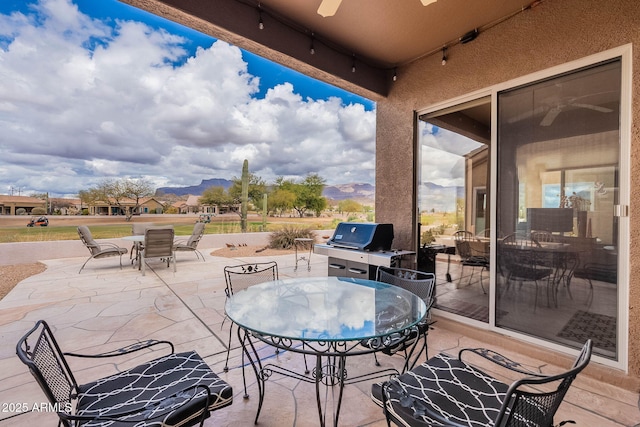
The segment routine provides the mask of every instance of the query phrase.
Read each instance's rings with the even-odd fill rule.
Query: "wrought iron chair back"
[[[236,291],[244,289],[250,286],[269,281],[278,280],[278,267],[275,261],[260,263],[251,263],[225,267],[224,270],[226,285],[225,291],[228,298]]]
[[[195,351],[174,354],[174,345],[167,341],[149,340],[145,342],[136,342],[126,347],[105,353],[88,355],[62,352],[48,324],[42,319],[18,341],[16,348],[17,356],[29,369],[59,417],[59,425],[70,427],[85,425],[104,427],[115,425],[160,426],[182,426],[203,425],[210,412],[231,405],[233,398],[232,388],[215,374]],[[133,368],[82,385],[78,385],[65,357],[96,358],[113,358],[158,346],[170,347],[170,353]]]
[[[431,322],[431,308],[434,304],[435,278],[434,274],[410,269],[379,266],[376,273],[376,277],[377,281],[391,284],[402,288],[409,291],[423,299],[427,307],[427,312],[423,320],[418,325],[416,329],[407,337],[399,337],[396,343],[392,342],[387,346],[380,350],[383,354],[392,355],[402,352],[404,354],[405,362],[403,372],[413,367],[424,353],[425,360],[428,356],[427,337]],[[376,365],[379,365],[375,352],[374,354]],[[364,341],[362,345],[368,345],[368,341]]]
[[[521,364],[491,350],[478,348],[460,350],[457,359],[444,354],[438,355],[408,372],[383,384],[372,387],[372,397],[375,402],[383,406],[388,422],[393,421],[399,425],[423,425],[461,427],[499,426],[504,427],[548,427],[554,425],[554,416],[574,379],[589,363],[593,345],[591,340],[587,340],[571,368],[557,375],[546,375],[528,370]],[[521,378],[508,385],[502,382],[462,360],[465,352],[476,354],[503,368],[522,374]]]
[[[425,301],[429,301],[433,296],[435,285],[435,274],[403,268],[396,268],[379,266],[377,270],[376,279],[378,281],[391,284],[407,290],[418,296]]]
[[[590,360],[592,349],[592,341],[588,340],[583,346],[571,369],[560,374],[539,378],[524,378],[515,382],[510,386],[499,414],[494,424],[517,427],[521,426],[534,427],[544,427],[553,425],[553,418],[572,383],[580,372],[587,366]],[[537,386],[556,383],[558,387],[551,391],[534,391],[530,386]]]
[[[70,412],[72,400],[77,393],[78,387],[77,383],[62,352],[49,327],[45,322],[38,322],[32,330],[19,340],[17,347],[17,354],[20,360],[27,366],[52,405],[64,411]],[[71,425],[62,418],[61,423],[65,426]]]
[[[260,263],[250,263],[224,267],[224,273],[226,285],[225,291],[227,298],[231,297],[234,293],[260,283],[277,280],[279,280],[278,267],[275,261]],[[225,362],[224,371],[228,372],[228,365],[231,347],[231,341],[233,328],[231,324],[229,330],[229,334],[226,361]],[[226,321],[226,315],[223,323]]]

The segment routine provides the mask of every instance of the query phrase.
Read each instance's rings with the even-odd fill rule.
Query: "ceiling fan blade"
[[[561,111],[561,107],[552,107],[545,116],[540,123],[540,126],[550,126],[554,121]]]
[[[542,113],[547,110],[548,106],[539,106],[531,110],[529,110],[525,112],[512,117],[507,120],[507,122],[511,124],[514,123],[533,117]]]
[[[437,2],[437,0],[420,0],[423,6],[427,6],[433,3]]]
[[[601,107],[596,105],[589,104],[575,103],[570,104],[575,107],[585,108],[604,113],[608,113],[613,112],[613,110],[605,107]]]
[[[333,16],[336,12],[340,5],[343,0],[323,0],[319,7],[317,11],[318,14],[324,17]]]

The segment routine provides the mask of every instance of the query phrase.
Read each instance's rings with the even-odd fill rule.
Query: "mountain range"
[[[426,209],[434,209],[437,211],[450,211],[455,208],[455,199],[463,197],[464,188],[455,186],[443,186],[429,182],[425,182],[422,186],[421,193],[421,200],[428,202],[428,206],[421,206],[421,210]],[[323,196],[330,200],[340,201],[342,200],[351,199],[366,205],[373,205],[375,201],[375,186],[367,183],[349,183],[347,184],[326,185],[323,191]],[[178,196],[193,195],[201,195],[204,190],[215,185],[227,189],[233,184],[231,180],[216,178],[203,180],[199,185],[180,187],[161,187],[157,189],[156,195],[167,194],[174,194]]]
[[[375,186],[365,183],[351,183],[349,184],[327,185],[323,191],[323,196],[329,199],[339,201],[349,199],[355,200],[361,203],[373,204],[375,197]],[[193,195],[201,195],[205,189],[213,186],[222,187],[226,190],[232,185],[232,181],[226,179],[215,178],[202,180],[199,185],[180,187],[161,187],[156,190],[156,195],[167,194],[174,194],[178,196]]]

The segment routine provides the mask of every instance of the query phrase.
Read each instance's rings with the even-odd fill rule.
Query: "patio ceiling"
[[[342,0],[334,16],[322,17],[317,12],[322,0],[120,0],[180,23],[297,70],[303,73],[374,99],[386,95],[394,73],[394,69],[430,55],[437,55],[440,61],[443,48],[459,44],[462,36],[476,29],[479,35],[512,16],[537,5],[541,1],[523,0],[438,0],[425,6],[426,0]],[[259,20],[264,25],[259,30]],[[315,53],[311,54],[312,44]]]

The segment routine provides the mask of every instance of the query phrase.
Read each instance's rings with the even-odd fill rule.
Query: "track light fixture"
[[[258,27],[261,30],[265,29],[264,28],[264,24],[263,20],[262,15],[261,3],[258,3],[257,8],[259,16]]]
[[[314,39],[314,34],[312,31],[311,35],[310,50],[310,54],[313,55],[315,54]]]
[[[355,54],[352,57],[352,73],[355,73],[356,71]]]
[[[461,44],[465,44],[469,42],[474,40],[478,35],[478,29],[474,29],[461,36],[459,40]]]
[[[394,82],[397,81],[397,68],[398,67],[394,68],[394,71],[392,79]]]
[[[446,65],[447,61],[447,53],[446,55],[447,48],[445,47],[443,47],[442,52],[442,62],[441,62],[443,66]]]

